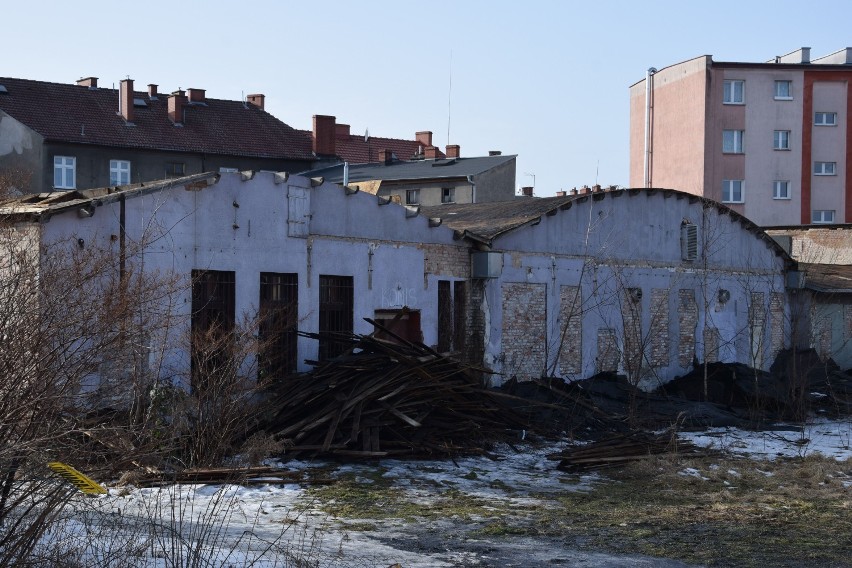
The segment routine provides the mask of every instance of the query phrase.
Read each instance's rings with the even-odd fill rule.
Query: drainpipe
[[[472,203],[476,203],[476,184],[473,175],[468,175],[467,178],[468,183],[470,183],[471,187],[471,201]]]
[[[652,148],[651,120],[653,89],[653,76],[657,71],[655,67],[651,67],[647,70],[646,79],[646,96],[645,119],[645,134],[644,157],[644,187],[648,189],[651,185],[651,173],[650,164]]]

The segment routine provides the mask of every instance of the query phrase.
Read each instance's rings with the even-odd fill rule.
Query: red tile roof
[[[258,107],[243,102],[208,98],[204,104],[185,104],[185,125],[176,127],[168,118],[168,94],[160,94],[157,99],[151,99],[146,92],[134,92],[134,98],[144,100],[147,106],[134,108],[133,126],[128,125],[118,113],[118,90],[11,78],[0,78],[0,83],[7,92],[0,91],[0,109],[51,141],[128,148],[165,150],[278,159],[313,160],[310,142],[306,143],[304,135]]]
[[[386,149],[392,151],[399,160],[411,160],[415,155],[424,153],[425,148],[421,142],[414,140],[408,140],[370,136],[366,142],[364,135],[338,134],[335,139],[335,154],[343,161],[355,164],[379,162],[379,151]],[[299,130],[307,137],[308,145],[312,144],[312,130]],[[437,158],[444,158],[445,154],[439,150]]]

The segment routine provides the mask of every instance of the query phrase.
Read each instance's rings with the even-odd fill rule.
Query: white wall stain
[[[0,156],[8,155],[14,152],[20,155],[25,151],[33,148],[32,133],[29,129],[19,122],[9,117],[2,117],[0,120]]]

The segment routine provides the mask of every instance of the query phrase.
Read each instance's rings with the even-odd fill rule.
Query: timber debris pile
[[[318,455],[357,457],[410,456],[451,456],[459,454],[484,453],[492,443],[519,439],[519,433],[528,427],[527,421],[504,402],[500,392],[486,388],[483,378],[485,371],[462,363],[422,345],[402,340],[338,333],[325,335],[302,333],[308,337],[345,343],[350,347],[347,352],[329,361],[318,363],[312,372],[287,378],[271,386],[269,404],[276,411],[261,421],[261,428],[287,444],[287,456]]]

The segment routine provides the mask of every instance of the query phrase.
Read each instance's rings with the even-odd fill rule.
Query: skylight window
[[[0,94],[8,94],[8,91],[4,85],[0,84]]]
[[[147,102],[142,98],[135,98],[134,97],[133,102],[134,107],[147,107]]]

